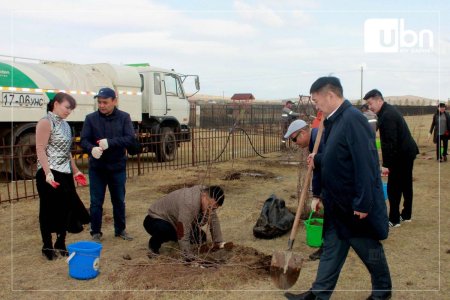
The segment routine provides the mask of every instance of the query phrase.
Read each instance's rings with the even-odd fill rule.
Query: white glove
[[[108,149],[109,146],[108,143],[107,139],[102,139],[98,141],[98,143],[99,147],[100,147],[104,150]]]
[[[312,201],[311,202],[311,210],[315,212],[318,212],[320,208],[321,200],[319,198],[313,197]]]
[[[51,171],[46,175],[46,182],[50,184],[53,188],[57,188],[60,184],[54,180],[54,176]]]
[[[97,159],[98,159],[102,156],[103,150],[101,147],[93,147],[91,151],[92,156]]]
[[[216,243],[216,244],[219,249],[223,249],[225,245],[225,242],[218,242],[220,243]]]

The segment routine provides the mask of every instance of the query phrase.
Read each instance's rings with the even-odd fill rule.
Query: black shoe
[[[323,251],[323,247],[321,246],[320,248],[310,255],[309,254],[309,259],[313,261],[319,259],[320,259],[321,255]]]
[[[148,248],[150,252],[149,255],[150,258],[150,255],[155,256],[155,255],[159,255],[160,254],[159,249],[157,249],[151,246],[151,239],[150,239],[148,244]]]
[[[42,251],[42,255],[48,259],[49,260],[53,260],[57,258],[57,256],[54,249],[52,248],[43,248]]]
[[[58,251],[61,256],[68,256],[68,252],[65,244],[65,240],[61,239],[57,239],[54,245],[55,251],[55,252]]]
[[[389,292],[389,293],[384,296],[378,297],[380,296],[375,296],[371,295],[365,300],[387,300],[391,299],[392,295],[393,294]]]
[[[287,292],[284,294],[287,299],[294,300],[316,300],[316,296],[313,294],[311,290],[309,290],[305,292],[297,295]]]

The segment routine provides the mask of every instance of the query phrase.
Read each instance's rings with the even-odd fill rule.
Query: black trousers
[[[176,231],[172,224],[167,221],[160,219],[150,217],[148,214],[144,220],[143,225],[146,230],[151,236],[149,243],[149,247],[153,252],[158,253],[160,248],[163,243],[171,241],[177,241],[178,239]],[[191,244],[201,244],[206,242],[206,233],[197,226],[193,226],[191,231],[190,240]]]
[[[448,144],[448,137],[444,135],[439,135],[437,136],[436,151],[436,156],[437,160],[442,159],[442,156],[446,157],[447,156]],[[443,154],[440,150],[442,144],[443,150]]]
[[[403,219],[411,219],[412,212],[413,192],[413,170],[414,160],[403,160],[398,162],[394,167],[389,168],[388,183],[387,190],[390,207],[389,212],[389,221],[395,224],[400,222],[400,216],[401,215]],[[400,214],[400,205],[402,194],[404,199],[403,206],[403,210]]]
[[[330,222],[325,230],[324,236],[323,253],[321,255],[316,277],[311,289],[313,293],[318,299],[325,300],[330,298],[338,280],[340,273],[348,254],[350,247],[354,250],[366,267],[370,274],[372,285],[372,297],[382,299],[391,293],[392,285],[389,268],[387,262],[382,244],[377,240],[369,238],[351,238],[341,240],[338,236],[336,229],[332,223]]]

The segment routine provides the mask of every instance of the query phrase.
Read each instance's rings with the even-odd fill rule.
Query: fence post
[[[234,161],[235,157],[235,139],[234,128],[231,129],[232,147],[232,158]]]
[[[192,166],[195,166],[195,140],[194,136],[195,137],[194,133],[195,129],[195,127],[192,128],[191,141],[191,152]]]
[[[266,151],[266,143],[265,128],[265,122],[263,119],[263,152],[265,155]]]

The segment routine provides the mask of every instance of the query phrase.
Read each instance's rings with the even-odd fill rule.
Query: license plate
[[[34,108],[39,107],[44,107],[44,93],[32,93],[10,92],[3,92],[2,95],[2,101],[1,99],[2,106],[11,107],[30,107]]]

